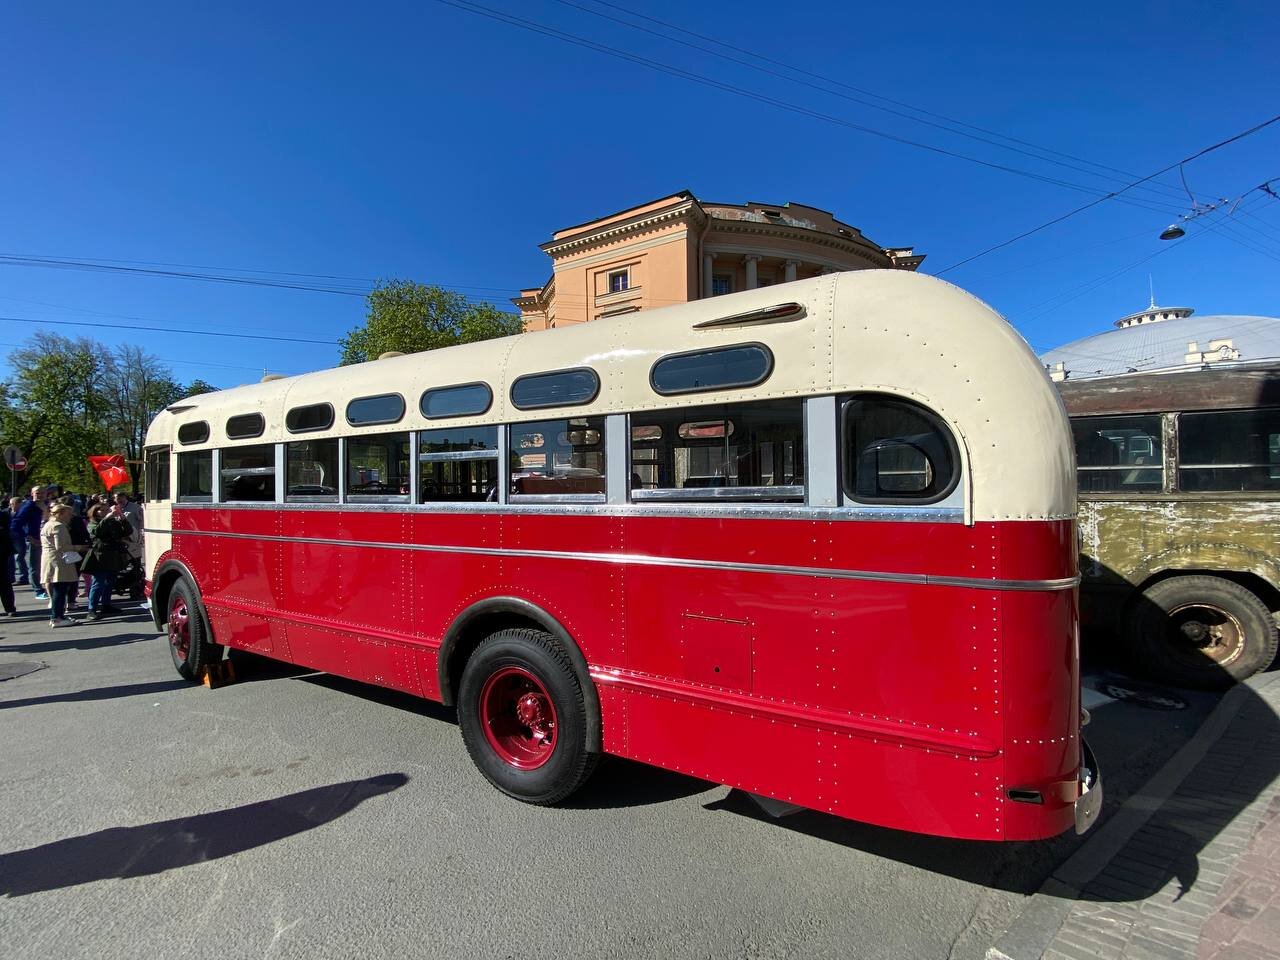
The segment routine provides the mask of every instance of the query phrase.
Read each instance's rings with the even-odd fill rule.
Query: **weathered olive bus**
[[[1205,687],[1243,679],[1269,667],[1277,653],[1276,615],[1280,601],[1280,364],[1258,364],[1163,374],[1146,373],[1059,383],[1071,422],[1077,457],[1082,586],[1081,614],[1084,627],[1114,633],[1139,669],[1179,684]]]

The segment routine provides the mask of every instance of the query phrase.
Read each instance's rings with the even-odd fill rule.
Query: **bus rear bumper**
[[[1095,823],[1102,808],[1103,796],[1102,780],[1094,754],[1086,742],[1082,740],[1083,755],[1079,779],[1079,794],[1074,806],[1075,829],[1077,834],[1083,834]]]

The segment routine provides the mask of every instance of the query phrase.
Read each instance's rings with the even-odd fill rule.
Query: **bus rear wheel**
[[[222,648],[213,643],[195,589],[184,579],[175,583],[168,599],[168,611],[166,629],[170,652],[175,668],[184,679],[199,680],[201,670],[210,663],[220,660],[222,656]]]
[[[1137,666],[1175,684],[1200,688],[1218,688],[1242,681],[1268,667],[1275,658],[1280,640],[1270,610],[1252,591],[1232,581],[1213,576],[1187,575],[1173,577],[1153,584],[1139,595],[1129,613],[1128,632]]]
[[[581,683],[566,653],[551,635],[534,629],[516,628],[501,630],[485,639],[466,662],[459,690],[458,717],[463,740],[475,765],[496,788],[520,801],[549,806],[565,799],[587,781],[599,756],[587,749],[587,708]]]

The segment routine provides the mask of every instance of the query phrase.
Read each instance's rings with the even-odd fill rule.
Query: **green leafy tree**
[[[376,358],[383,353],[392,351],[415,353],[452,345],[496,338],[522,332],[522,322],[519,316],[501,311],[488,303],[472,303],[460,294],[437,287],[404,280],[392,280],[379,285],[368,295],[366,322],[340,339],[341,365],[352,364]]]
[[[109,354],[104,346],[86,338],[71,339],[56,335],[38,335],[30,346],[15,351],[10,357],[12,376],[4,392],[4,405],[0,409],[0,428],[6,441],[23,449],[29,461],[24,483],[57,483],[82,487],[98,483],[86,457],[109,450],[108,405],[104,388]]]
[[[105,357],[101,387],[107,404],[107,424],[111,452],[123,452],[130,475],[133,496],[139,495],[145,435],[152,419],[165,407],[184,396],[184,387],[174,380],[168,368],[158,359],[137,346],[121,345]]]
[[[186,387],[181,390],[180,397],[189,397],[213,392],[217,392],[218,388],[213,386],[203,379],[197,378],[189,383]]]

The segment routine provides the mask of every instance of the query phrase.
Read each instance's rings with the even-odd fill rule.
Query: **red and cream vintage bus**
[[[192,397],[162,411],[149,430],[146,544],[153,614],[182,676],[194,678],[229,646],[455,705],[463,740],[479,770],[502,792],[532,803],[556,803],[584,783],[602,752],[626,757],[786,802],[884,826],[958,838],[1033,840],[1090,824],[1100,804],[1095,767],[1081,738],[1073,442],[1060,399],[1032,351],[998,314],[954,286],[912,273],[866,269],[558,329],[376,361]]]

